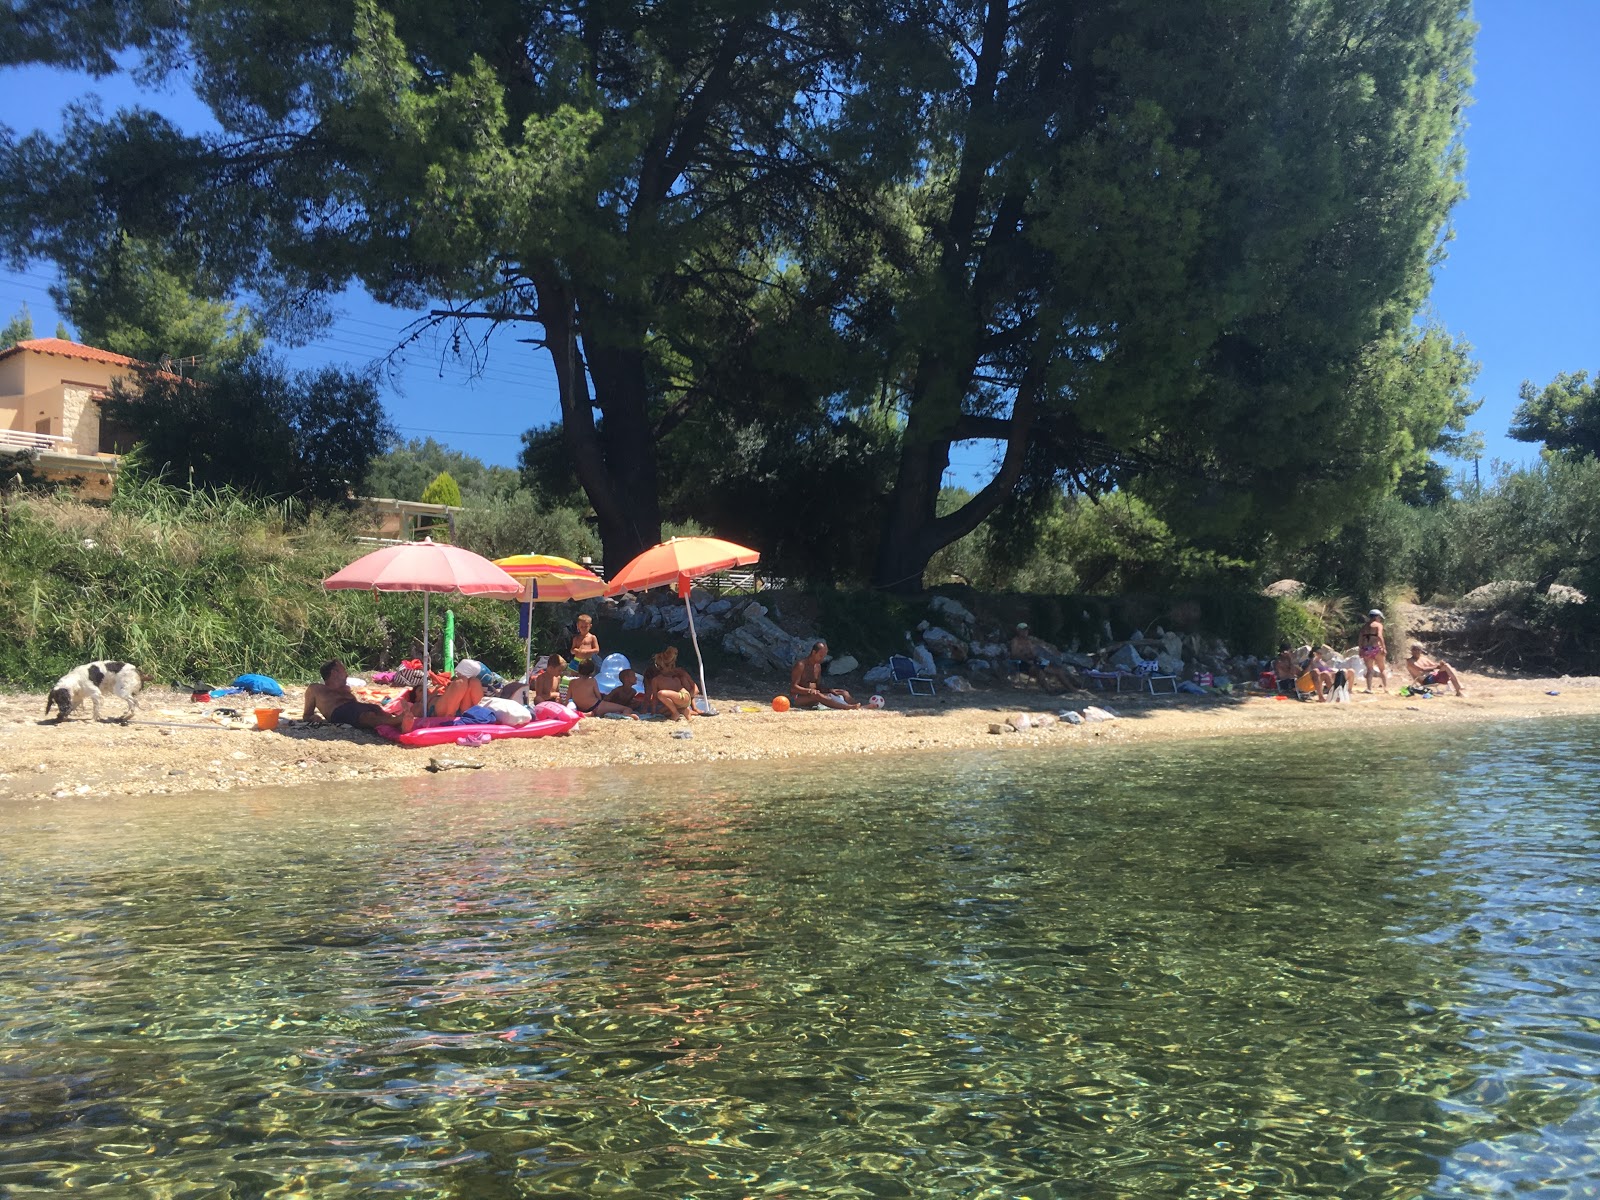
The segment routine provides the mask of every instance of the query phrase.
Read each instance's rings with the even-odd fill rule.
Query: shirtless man
[[[348,684],[346,665],[335,659],[324,664],[321,669],[322,683],[310,685],[306,690],[304,711],[301,719],[308,722],[317,717],[327,722],[372,730],[382,726],[397,727],[402,733],[411,731],[415,721],[408,701],[400,713],[392,714],[375,704],[358,701]]]
[[[1313,690],[1319,701],[1325,702],[1330,699],[1335,683],[1335,670],[1323,659],[1323,652],[1319,646],[1311,650],[1310,654],[1303,664],[1303,675],[1309,675]]]
[[[592,617],[587,614],[580,614],[576,620],[576,631],[571,643],[570,657],[573,662],[580,662],[586,659],[598,659],[600,652],[597,636],[592,632]]]
[[[1387,676],[1386,669],[1387,655],[1383,621],[1384,615],[1379,609],[1374,608],[1367,614],[1368,620],[1361,628],[1358,637],[1358,652],[1364,667],[1367,693],[1371,694],[1373,673],[1375,667],[1385,692],[1387,692]]]
[[[1025,672],[1036,677],[1039,681],[1063,689],[1071,686],[1072,682],[1058,664],[1059,650],[1048,643],[1032,637],[1027,622],[1017,623],[1015,633],[1008,645],[1008,656]]]
[[[796,708],[816,708],[819,704],[835,709],[857,709],[862,706],[853,700],[850,693],[842,689],[821,689],[820,678],[823,661],[829,649],[824,641],[816,641],[809,654],[795,663],[791,673],[791,705]]]
[[[1420,686],[1427,687],[1442,682],[1451,684],[1457,697],[1464,695],[1457,672],[1448,663],[1430,657],[1425,654],[1421,645],[1412,643],[1406,665],[1407,669],[1415,683]]]

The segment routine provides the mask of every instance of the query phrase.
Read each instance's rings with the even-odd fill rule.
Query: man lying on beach
[[[400,713],[389,713],[378,705],[359,701],[349,687],[346,666],[338,660],[331,660],[321,667],[322,684],[311,684],[306,690],[302,720],[309,721],[318,716],[328,722],[372,730],[382,726],[397,727],[402,732],[408,732],[413,728],[414,720],[409,702],[403,704]]]
[[[1417,686],[1430,687],[1442,682],[1450,684],[1453,688],[1456,696],[1464,695],[1457,672],[1448,663],[1427,656],[1420,644],[1412,643],[1406,665],[1408,671]]]
[[[829,650],[825,641],[816,641],[809,653],[795,664],[791,673],[791,705],[796,708],[814,708],[821,705],[835,709],[859,709],[861,705],[854,701],[850,693],[842,689],[821,689],[820,684],[821,665]]]

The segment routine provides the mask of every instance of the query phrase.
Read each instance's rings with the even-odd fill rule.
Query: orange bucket
[[[254,710],[258,730],[275,730],[278,725],[280,710],[275,708],[259,708]]]

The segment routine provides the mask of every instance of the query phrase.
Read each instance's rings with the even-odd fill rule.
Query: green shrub
[[[492,559],[527,553],[550,554],[577,560],[585,556],[601,557],[601,546],[598,538],[576,509],[541,507],[531,492],[519,488],[513,495],[467,506],[456,518],[456,540],[459,545]]]
[[[1326,630],[1322,621],[1297,600],[1285,597],[1276,599],[1276,622],[1274,634],[1274,645],[1286,642],[1293,646],[1308,644],[1315,646],[1326,640]]]
[[[891,654],[904,654],[907,647],[905,636],[922,619],[922,610],[900,598],[878,591],[821,589],[808,594],[817,607],[817,625],[833,649],[853,653],[864,661],[870,656],[881,662]]]
[[[189,491],[131,477],[119,480],[113,504],[103,507],[50,498],[14,502],[0,533],[0,620],[11,635],[0,639],[0,680],[17,686],[42,687],[82,662],[108,657],[131,661],[163,683],[224,682],[245,671],[260,671],[288,682],[311,679],[320,663],[335,656],[365,670],[390,665],[420,649],[421,596],[325,591],[320,581],[363,553],[345,518],[255,501],[230,491]],[[449,600],[458,615],[458,645],[501,669],[521,667],[515,606],[502,600]],[[536,635],[550,636],[564,614],[538,605]],[[433,604],[435,651],[445,603]]]

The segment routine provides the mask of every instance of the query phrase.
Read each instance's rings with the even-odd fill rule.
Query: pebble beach
[[[1057,749],[1064,756],[1093,753],[1102,747],[1147,741],[1254,736],[1454,722],[1507,722],[1600,714],[1600,678],[1468,675],[1465,697],[1437,694],[1430,699],[1359,691],[1349,704],[1301,703],[1257,695],[1156,697],[1099,693],[1049,694],[1030,689],[998,688],[926,698],[886,692],[886,708],[839,712],[772,712],[769,694],[712,691],[719,714],[688,722],[585,719],[569,736],[500,741],[479,747],[402,748],[355,729],[299,723],[303,689],[289,688],[276,730],[258,730],[247,703],[237,719],[217,716],[218,705],[194,704],[187,693],[148,687],[133,724],[119,724],[120,702],[108,701],[102,723],[78,714],[62,725],[42,720],[43,694],[0,694],[0,802],[61,803],[81,799],[308,786],[332,782],[438,776],[451,771],[518,771],[753,760],[783,761],[1018,747]],[[1117,720],[1016,730],[1017,717],[1082,709],[1089,704],[1109,709]]]

